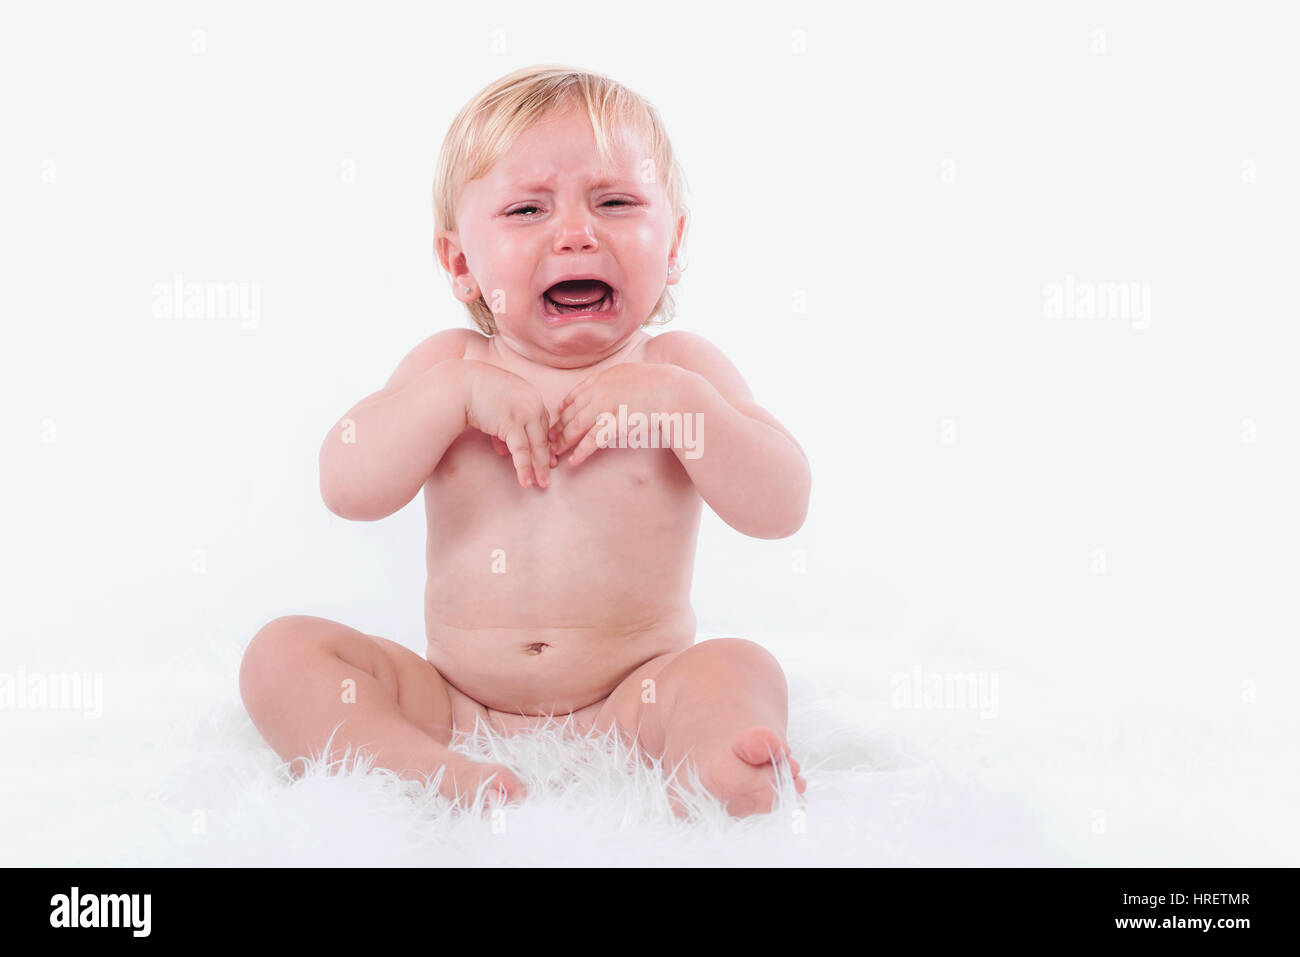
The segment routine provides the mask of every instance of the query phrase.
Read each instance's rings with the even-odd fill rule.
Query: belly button
[[[543,648],[548,647],[547,643],[538,642],[530,645],[525,649],[527,654],[536,655],[541,653]]]

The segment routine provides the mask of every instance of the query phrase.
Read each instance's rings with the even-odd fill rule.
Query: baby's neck
[[[561,371],[566,370],[588,369],[594,371],[594,367],[618,362],[620,358],[634,349],[650,336],[639,329],[607,351],[591,354],[578,353],[566,355],[549,354],[535,346],[514,340],[500,332],[489,340],[489,349],[503,367],[510,368],[524,365]]]

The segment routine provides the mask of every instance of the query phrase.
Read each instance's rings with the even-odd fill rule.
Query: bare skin
[[[453,730],[472,730],[477,719],[505,734],[569,716],[577,732],[617,730],[686,784],[687,767],[697,767],[704,787],[737,816],[771,811],[777,762],[788,761],[799,793],[807,787],[786,743],[787,689],[778,662],[759,645],[737,637],[694,642],[696,623],[689,596],[702,503],[744,534],[778,539],[796,532],[806,513],[810,477],[806,459],[792,436],[755,402],[732,364],[705,340],[687,332],[648,336],[640,327],[666,283],[677,282],[676,255],[685,220],[674,222],[662,188],[637,176],[642,144],[630,133],[617,151],[619,182],[597,189],[595,138],[584,116],[567,113],[528,129],[487,175],[466,185],[457,202],[458,230],[439,235],[439,256],[460,299],[492,302],[498,335],[451,329],[428,338],[403,360],[384,389],[358,402],[329,433],[321,450],[321,489],[327,505],[342,517],[375,521],[406,505],[423,489],[427,521],[426,658],[390,641],[320,618],[289,615],[261,628],[245,653],[240,679],[244,702],[258,730],[285,761],[322,753],[332,731],[330,758],[359,747],[405,778],[426,781],[441,770],[440,792],[459,801],[488,788],[511,801],[525,796],[522,782],[506,767],[472,760],[448,748]],[[697,415],[704,426],[695,446],[629,447],[598,448],[599,415],[627,410]],[[614,313],[591,319],[548,316],[541,295],[559,276],[595,272],[618,291]],[[554,188],[525,188],[549,176]]]

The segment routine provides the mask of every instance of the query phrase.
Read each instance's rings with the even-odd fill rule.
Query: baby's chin
[[[547,329],[538,343],[557,355],[583,355],[595,352],[609,353],[615,351],[635,338],[642,327],[636,322],[621,323],[615,326],[592,322],[571,322],[558,327]]]
[[[572,321],[553,325],[538,322],[523,331],[498,322],[498,328],[505,338],[537,361],[558,368],[574,368],[593,364],[617,352],[637,338],[644,324],[633,317],[623,317],[618,321]]]

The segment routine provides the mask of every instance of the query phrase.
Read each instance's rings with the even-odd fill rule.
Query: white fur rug
[[[505,738],[465,737],[457,747],[517,768],[531,792],[525,804],[475,815],[452,811],[437,793],[383,772],[321,768],[294,781],[252,726],[239,700],[236,677],[243,644],[211,645],[164,663],[104,672],[103,715],[10,707],[0,711],[4,745],[0,856],[3,865],[451,865],[496,866],[576,865],[1248,865],[1296,863],[1295,766],[1275,760],[1293,747],[1294,731],[1246,708],[1235,720],[1112,694],[1105,703],[999,662],[995,698],[964,706],[912,697],[926,673],[912,674],[916,650],[859,636],[758,636],[783,661],[791,691],[789,740],[809,785],[801,799],[788,787],[774,814],[736,821],[708,801],[686,823],[673,817],[660,774],[609,748],[547,732]],[[931,658],[925,667],[951,674],[989,664]]]

